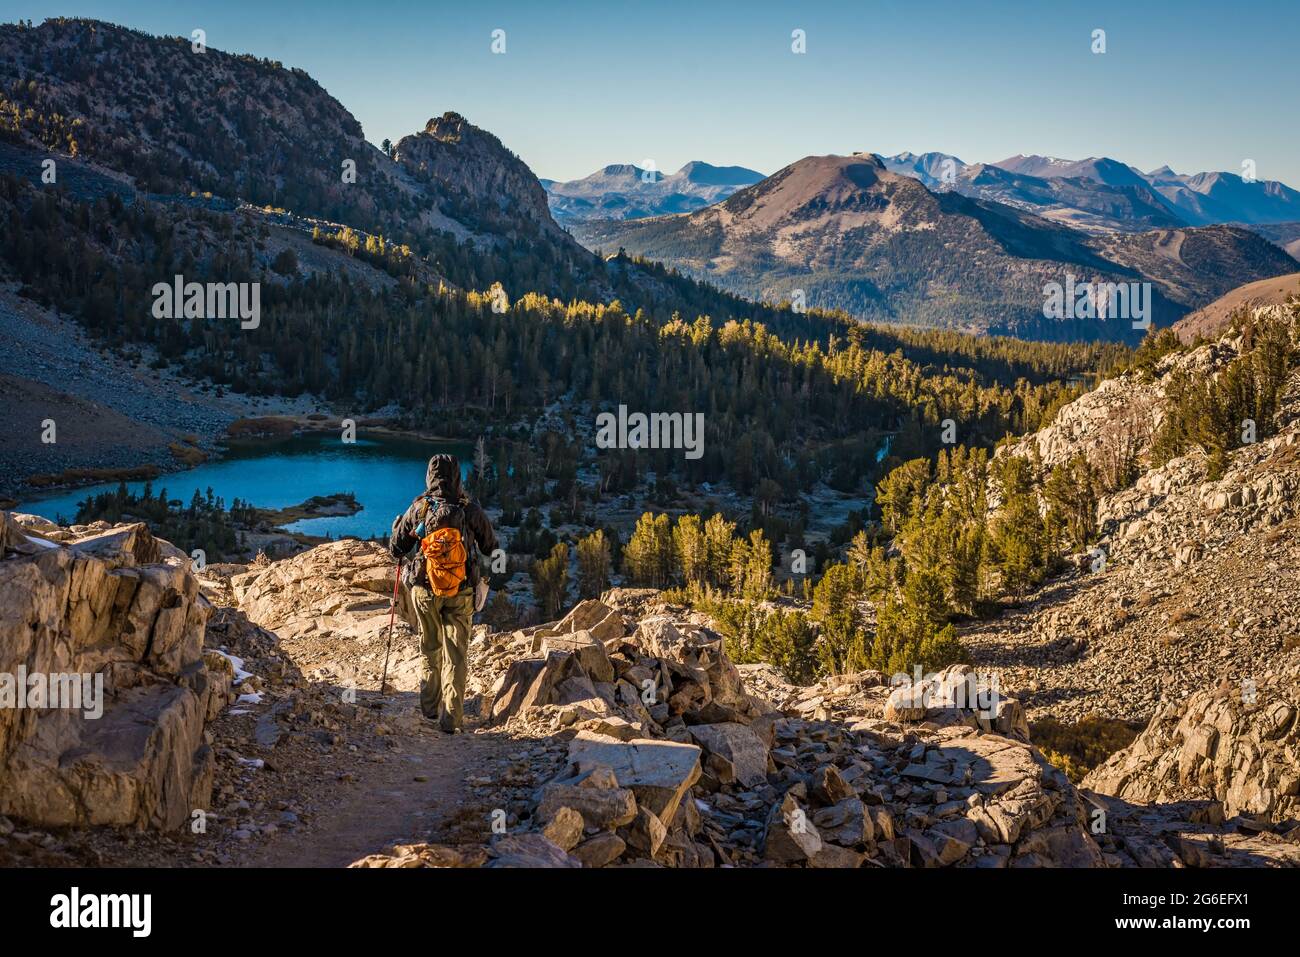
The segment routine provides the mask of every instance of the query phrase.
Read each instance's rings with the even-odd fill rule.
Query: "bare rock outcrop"
[[[203,735],[205,720],[230,700],[230,674],[208,669],[203,656],[204,631],[210,608],[189,568],[188,556],[152,536],[144,525],[75,527],[51,532],[46,523],[0,514],[0,696],[0,813],[45,826],[103,824],[172,829],[189,819],[192,809],[208,807],[214,762]]]
[[[600,601],[581,602],[564,620],[509,634],[488,635],[473,657],[480,683],[497,674],[487,712],[495,724],[518,734],[569,735],[567,767],[538,790],[527,829],[545,835],[585,866],[805,866],[814,867],[907,866],[1103,866],[1102,854],[1086,828],[1085,804],[1067,778],[1029,745],[1023,711],[1014,699],[992,700],[967,667],[956,667],[911,686],[892,689],[876,671],[829,678],[810,688],[795,688],[763,666],[734,666],[719,635],[696,616],[641,596],[621,607],[648,613],[636,621]],[[419,854],[408,852],[390,866],[408,866]],[[446,853],[425,851],[424,858],[442,861]]]
[[[1090,773],[1083,782],[1086,788],[1141,804],[1205,801],[1221,804],[1221,818],[1244,816],[1263,823],[1300,822],[1300,669],[1294,668],[1264,683],[1225,684],[1195,694],[1160,711],[1136,740]]]
[[[741,676],[723,650],[721,636],[696,623],[658,613],[630,624],[621,612],[592,599],[578,604],[562,621],[489,637],[475,668],[481,687],[496,673],[488,714],[498,723],[520,714],[551,707],[562,725],[602,718],[613,718],[632,734],[662,733],[662,727],[676,719],[676,724],[750,720],[764,709],[745,691]]]
[[[292,649],[295,662],[308,674],[358,686],[375,687],[380,680],[396,566],[386,549],[375,543],[349,539],[321,545],[292,557],[233,575],[229,583],[240,610],[256,625],[274,632],[285,647]],[[404,692],[418,689],[420,667],[418,644],[406,604],[406,589],[401,589],[388,676],[391,687]]]
[[[1225,682],[1162,708],[1136,740],[1089,773],[1082,784],[1092,820],[1100,822],[1097,838],[1107,862],[1115,866],[1224,868],[1229,867],[1300,867],[1300,727],[1296,709],[1300,699],[1300,670],[1294,667],[1273,674],[1257,684]]]
[[[520,222],[530,220],[539,229],[557,236],[564,235],[550,215],[545,191],[540,182],[520,159],[504,147],[496,137],[470,123],[457,113],[449,113],[429,119],[424,130],[402,138],[396,145],[395,159],[413,179],[431,186],[441,195],[454,195],[463,202],[479,203],[485,207],[515,214]]]

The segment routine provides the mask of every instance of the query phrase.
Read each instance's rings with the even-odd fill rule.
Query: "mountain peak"
[[[875,168],[881,171],[886,171],[887,168],[883,158],[878,154],[868,151],[856,151],[850,155],[855,159],[864,160],[868,161]]]
[[[879,155],[868,152],[859,152],[848,156],[834,154],[804,157],[755,185],[739,191],[722,205],[745,230],[769,230],[784,225],[801,224],[800,229],[816,224],[831,230],[874,225],[893,201],[892,197],[906,195],[922,201],[935,198],[916,180],[889,171]],[[909,201],[904,207],[911,210],[913,204]]]
[[[639,176],[645,171],[634,164],[622,163],[624,164],[610,164],[601,168],[598,175],[611,176]]]
[[[474,218],[483,222],[504,216],[506,232],[530,221],[546,233],[562,235],[547,209],[545,190],[528,167],[493,134],[474,125],[460,114],[449,111],[439,117],[431,118],[420,132],[403,137],[397,144],[393,155],[406,174],[417,181],[434,185],[437,195],[443,195],[448,188],[479,206]]]
[[[652,176],[643,175],[649,171],[632,164],[611,164],[585,177],[567,182],[548,181],[544,183],[552,213],[561,222],[576,223],[594,219],[632,219],[691,212],[726,199],[738,189],[761,181],[764,174],[739,166],[716,166],[696,159],[687,163],[671,175],[655,169]]]
[[[955,175],[968,173],[971,167],[959,158],[950,154],[934,151],[918,154],[908,150],[895,155],[883,158],[883,162],[888,171],[918,179],[928,187],[946,189],[950,186]]]
[[[428,120],[425,127],[425,132],[433,134],[453,128],[460,128],[467,123],[466,119],[460,114],[453,111],[447,111],[440,117],[433,117]]]
[[[1141,173],[1132,167],[1111,158],[1092,156],[1079,160],[1071,160],[1050,156],[1017,154],[992,165],[1013,173],[1032,176],[1044,179],[1086,179],[1117,187],[1148,185]]]
[[[697,160],[686,163],[674,176],[696,184],[718,186],[746,186],[757,182],[764,178],[762,174],[742,166],[716,166],[706,162]]]
[[[473,124],[458,112],[447,111],[441,117],[429,118],[421,135],[426,135],[448,144],[457,142],[463,138],[481,139],[494,148],[505,149],[499,139],[493,134]]]

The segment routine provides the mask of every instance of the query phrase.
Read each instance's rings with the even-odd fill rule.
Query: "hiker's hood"
[[[462,491],[459,462],[454,456],[447,454],[438,454],[429,459],[426,474],[426,485],[428,493],[442,501],[457,502],[462,496]]]

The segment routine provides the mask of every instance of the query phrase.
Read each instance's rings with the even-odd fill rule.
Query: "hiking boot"
[[[421,726],[431,731],[436,731],[440,732],[444,730],[443,723],[440,713],[428,714],[422,712]]]
[[[461,729],[453,720],[449,714],[444,710],[438,719],[438,725],[441,731],[449,735],[459,733]]]

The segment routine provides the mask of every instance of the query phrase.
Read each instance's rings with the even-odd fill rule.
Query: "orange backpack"
[[[440,597],[451,597],[458,593],[467,576],[468,551],[459,529],[449,525],[429,531],[420,539],[420,549],[425,559],[427,576],[433,593]]]

